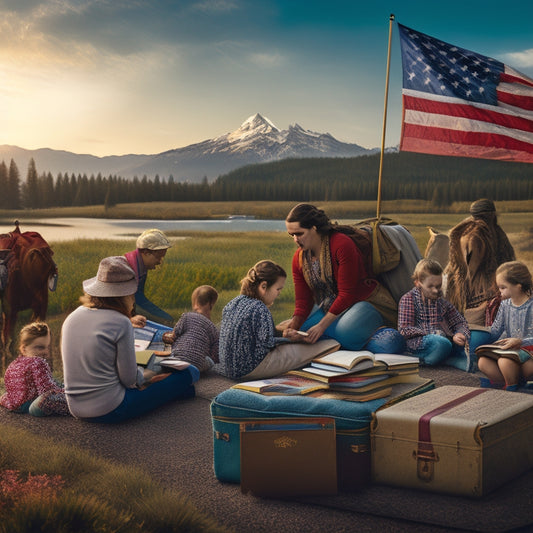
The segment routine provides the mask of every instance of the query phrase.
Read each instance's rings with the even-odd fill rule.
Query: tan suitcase
[[[479,497],[516,477],[533,466],[533,395],[507,391],[456,386],[443,386],[374,413],[371,425],[371,438],[372,478],[373,482],[440,492]]]

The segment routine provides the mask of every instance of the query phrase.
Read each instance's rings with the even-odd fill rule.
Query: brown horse
[[[15,230],[7,234],[0,235],[0,249],[4,252],[5,262],[7,266],[7,285],[0,289],[2,309],[2,343],[3,349],[2,366],[5,371],[6,350],[11,351],[12,339],[18,313],[27,309],[33,309],[32,320],[44,320],[47,313],[49,280],[57,273],[57,268],[52,258],[53,252],[46,241],[36,232],[21,232],[17,220]]]

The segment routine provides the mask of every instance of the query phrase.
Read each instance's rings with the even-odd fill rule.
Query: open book
[[[141,328],[133,327],[134,335],[135,351],[143,351],[147,350],[154,337],[155,333],[155,329],[148,327]]]
[[[367,377],[383,375],[412,374],[418,374],[419,368],[419,359],[416,357],[394,354],[373,354],[370,352],[366,352],[368,355],[361,360],[348,370],[340,366],[326,365],[312,362],[311,365],[297,370],[290,371],[289,374],[296,375],[316,380],[327,383],[342,381],[347,376],[355,375]],[[350,353],[361,353],[359,352],[347,352]],[[314,361],[319,360],[316,357]]]
[[[334,352],[314,358],[311,363],[313,367],[326,369],[342,372],[352,370],[356,367],[361,368],[373,366],[374,362],[374,355],[372,352],[364,350],[360,351],[338,350]]]
[[[305,378],[300,376],[290,375],[285,375],[280,377],[239,383],[230,387],[236,389],[241,389],[259,393],[265,395],[299,395],[308,394],[316,390],[327,389],[327,384],[321,383],[314,380]]]
[[[170,370],[182,370],[190,366],[190,363],[180,360],[170,356],[170,352],[166,351],[144,350],[136,350],[136,356],[137,364],[155,372],[158,373],[164,372]]]
[[[496,344],[479,345],[475,350],[475,354],[479,357],[488,357],[496,360],[502,357],[508,358],[513,360],[518,363],[524,362],[524,357],[521,358],[520,349],[502,349],[500,345]],[[533,353],[533,346],[526,346],[521,348],[523,350],[527,352]]]

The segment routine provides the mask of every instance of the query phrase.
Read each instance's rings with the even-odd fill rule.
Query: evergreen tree
[[[56,199],[54,193],[54,182],[52,174],[49,172],[40,178],[39,187],[40,192],[42,199],[41,206],[47,208],[56,206]]]
[[[6,192],[7,203],[8,209],[20,209],[21,207],[20,179],[20,174],[17,166],[14,160],[11,158],[8,175],[8,184]]]
[[[23,187],[23,195],[24,207],[29,208],[36,208],[40,207],[42,198],[40,194],[38,180],[38,176],[34,159],[32,157],[29,162],[26,181]]]
[[[5,191],[5,193],[0,196],[0,208],[5,209],[9,208],[8,197],[7,198],[8,186],[8,173],[7,166],[3,160],[0,164],[0,191]]]

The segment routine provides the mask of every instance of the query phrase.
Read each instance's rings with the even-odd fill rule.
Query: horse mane
[[[446,298],[461,312],[468,308],[470,303],[474,302],[482,296],[484,301],[495,294],[494,275],[498,265],[498,259],[496,254],[494,233],[487,223],[482,220],[467,219],[456,226],[450,231],[450,238],[449,261],[445,271],[447,278]]]

